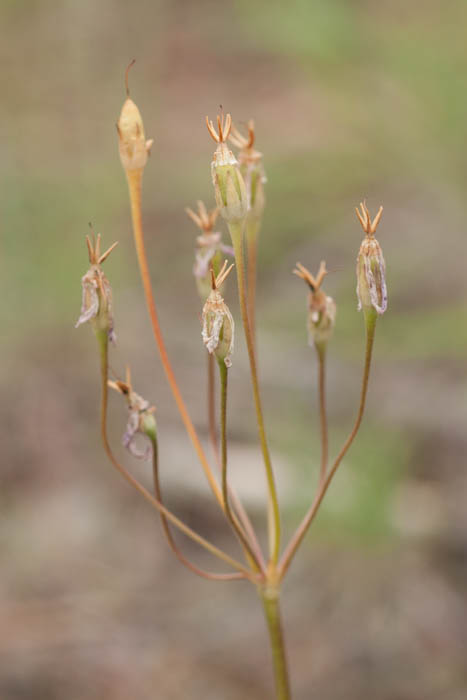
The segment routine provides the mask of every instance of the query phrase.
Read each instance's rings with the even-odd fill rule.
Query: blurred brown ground
[[[0,700],[259,699],[272,697],[269,651],[259,604],[245,583],[215,584],[191,577],[169,554],[154,513],[110,470],[98,441],[98,357],[90,328],[72,329],[80,306],[80,276],[87,270],[84,237],[90,220],[108,243],[121,241],[105,268],[114,288],[118,345],[111,362],[120,373],[129,360],[137,390],[157,404],[163,481],[168,503],[181,517],[231,552],[236,548],[212,501],[176,413],[152,343],[131,242],[127,194],[118,156],[114,125],[124,97],[123,70],[134,56],[131,89],[155,145],[145,176],[144,214],[152,272],[163,326],[185,397],[205,438],[204,355],[199,332],[199,305],[191,274],[195,229],[182,210],[200,198],[212,204],[209,165],[213,148],[203,124],[205,113],[213,117],[220,103],[241,123],[254,115],[268,176],[268,205],[260,244],[259,343],[264,399],[283,505],[285,534],[291,534],[311,496],[318,457],[314,358],[306,344],[303,288],[289,273],[297,259],[314,269],[324,257],[331,271],[326,288],[338,303],[338,323],[330,354],[329,400],[333,454],[351,425],[359,388],[363,335],[355,298],[354,263],[361,236],[352,208],[366,195],[370,207],[386,206],[379,234],[388,265],[389,310],[379,324],[366,421],[285,584],[283,607],[295,699],[462,700],[467,694],[466,350],[465,193],[467,186],[466,3],[341,0],[232,2],[0,1],[0,111],[1,341],[0,602]],[[260,529],[264,488],[255,435],[244,344],[238,331],[230,395],[231,470]],[[124,408],[112,399],[111,434],[117,447],[126,419]],[[182,538],[187,553],[205,566],[217,565]],[[149,484],[148,467],[135,463],[134,471]],[[234,289],[227,298],[238,317]]]

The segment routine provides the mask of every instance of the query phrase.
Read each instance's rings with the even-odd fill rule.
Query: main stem
[[[252,386],[256,413],[259,437],[265,468],[268,487],[268,526],[270,559],[273,566],[277,564],[279,556],[281,529],[279,507],[274,477],[265,430],[258,380],[254,346],[248,316],[245,285],[245,272],[243,246],[243,221],[232,224],[228,224],[233,244],[237,269],[237,276],[239,300],[250,365]]]
[[[179,389],[167,352],[160,327],[151,285],[150,276],[145,247],[142,220],[142,170],[126,171],[128,181],[132,219],[135,244],[145,296],[154,335],[164,369],[178,408],[186,429],[195,449],[211,488],[219,504],[223,509],[222,494],[212,472],[198,436],[187,410]]]
[[[326,478],[320,481],[317,493],[308,511],[284,552],[279,565],[279,576],[281,580],[289,568],[293,558],[318,510],[330,484],[341,462],[351,445],[360,427],[364,412],[368,387],[376,323],[376,313],[372,309],[365,314],[366,340],[365,358],[363,374],[359,407],[355,423],[348,437],[336,458]]]
[[[290,691],[289,679],[282,624],[280,613],[279,600],[279,591],[266,589],[260,592],[262,602],[269,633],[274,671],[277,700],[290,700],[291,696]]]

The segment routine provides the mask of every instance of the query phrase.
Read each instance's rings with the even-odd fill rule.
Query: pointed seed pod
[[[132,388],[130,370],[127,366],[125,382],[119,380],[107,382],[109,386],[125,397],[128,405],[129,415],[125,432],[122,439],[122,443],[131,453],[135,458],[146,460],[151,459],[153,454],[153,445],[157,440],[157,427],[154,415],[155,407],[150,405],[148,401],[135,392]],[[140,449],[136,443],[136,439],[138,435],[143,435],[149,439],[149,443],[144,450]]]
[[[121,161],[125,171],[142,170],[146,164],[153,140],[146,140],[142,118],[139,109],[129,96],[128,81],[128,72],[134,63],[133,60],[129,65],[126,70],[125,78],[127,97],[123,105],[119,119],[117,123],[117,128],[119,139],[119,149]]]
[[[110,340],[115,342],[116,338],[114,331],[112,300],[112,292],[110,284],[102,270],[101,265],[116,246],[117,241],[104,253],[100,254],[101,235],[97,235],[96,240],[93,233],[93,242],[87,235],[86,237],[90,266],[88,271],[82,278],[82,303],[80,315],[75,327],[90,321],[96,333],[104,331]]]
[[[382,215],[383,210],[381,206],[372,222],[366,203],[360,203],[360,209],[356,209],[357,216],[366,235],[362,242],[357,259],[357,285],[358,309],[367,312],[373,308],[379,314],[383,314],[387,308],[387,292],[385,274],[385,262],[381,248],[374,235]]]
[[[263,155],[254,148],[255,136],[254,120],[250,119],[247,126],[248,130],[248,137],[243,136],[232,123],[231,132],[229,138],[231,142],[239,148],[238,159],[240,171],[244,179],[247,193],[248,203],[248,216],[252,218],[261,219],[265,204],[264,185],[267,181],[262,160]]]
[[[223,115],[217,117],[218,131],[214,128],[213,123],[206,117],[207,128],[214,141],[218,144],[211,165],[211,171],[217,205],[222,216],[229,223],[241,222],[245,217],[248,210],[248,199],[244,180],[238,166],[238,163],[232,152],[228,147],[226,141],[229,136],[231,127],[231,115],[227,113],[225,120]]]
[[[336,305],[333,299],[325,294],[321,287],[324,278],[327,273],[325,262],[322,261],[316,278],[301,263],[297,263],[293,273],[302,279],[306,282],[310,290],[308,300],[308,329],[309,345],[315,345],[319,348],[325,346],[332,334],[335,323],[336,313]]]
[[[234,255],[233,248],[222,243],[221,237],[221,233],[213,230],[219,211],[217,208],[208,212],[203,202],[198,200],[198,211],[195,213],[191,208],[186,208],[186,212],[199,228],[202,234],[197,237],[197,248],[195,256],[195,262],[193,270],[199,295],[203,303],[207,298],[211,290],[211,279],[210,266],[212,266],[215,276],[219,274],[222,263],[223,255]],[[222,287],[218,290],[222,292]]]
[[[226,260],[220,272],[216,277],[211,267],[212,288],[209,296],[203,308],[202,317],[203,322],[202,333],[202,338],[208,352],[215,355],[218,361],[223,361],[226,367],[231,367],[231,356],[233,352],[234,338],[234,321],[230,311],[219,291],[219,288],[225,280],[232,268],[233,264],[227,268],[228,263]]]

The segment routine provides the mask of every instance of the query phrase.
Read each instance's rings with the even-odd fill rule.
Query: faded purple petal
[[[387,292],[385,280],[385,264],[381,254],[377,260],[378,272],[375,276],[372,269],[370,256],[366,256],[364,260],[365,270],[371,302],[378,314],[383,314],[387,307]]]
[[[205,251],[196,253],[195,264],[193,270],[195,277],[200,278],[205,278],[209,271],[209,263],[215,254],[216,251],[215,248],[210,248]]]
[[[85,276],[82,279],[82,300],[81,313],[79,318],[75,325],[75,328],[93,318],[97,315],[99,308],[99,300],[97,290],[94,283]]]
[[[146,460],[150,459],[152,456],[152,447],[150,444],[143,450],[138,447],[135,441],[136,435],[142,434],[139,428],[139,415],[138,411],[131,411],[128,420],[125,432],[122,439],[123,446],[127,448],[133,456],[139,459]]]
[[[234,251],[233,247],[221,243],[220,246],[220,250],[224,253],[231,256],[234,256]]]

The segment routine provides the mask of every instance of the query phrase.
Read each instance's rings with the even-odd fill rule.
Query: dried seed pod
[[[308,319],[308,323],[309,345],[315,344],[318,348],[324,346],[330,338],[335,324],[336,312],[336,305],[333,299],[325,294],[321,288],[322,283],[324,278],[327,273],[325,262],[322,261],[316,278],[301,263],[297,263],[293,273],[302,279],[306,282],[310,290],[308,301],[309,308]]]
[[[96,240],[93,233],[93,241],[86,235],[90,267],[88,271],[82,278],[82,303],[80,315],[75,327],[90,321],[95,331],[105,331],[111,341],[115,342],[116,337],[114,332],[112,302],[112,290],[109,282],[101,269],[101,265],[116,246],[116,241],[104,254],[100,253],[101,237],[99,233]]]
[[[127,366],[125,382],[118,380],[108,382],[109,386],[125,397],[128,405],[129,415],[125,432],[122,439],[122,443],[136,458],[147,460],[152,458],[153,452],[153,444],[157,438],[157,429],[156,422],[154,417],[155,407],[150,405],[148,401],[135,392],[132,388],[130,370]],[[136,443],[136,439],[138,435],[144,435],[149,439],[149,443],[144,450],[141,450]]]
[[[196,214],[191,208],[186,208],[186,212],[200,229],[202,233],[197,238],[197,248],[193,270],[199,295],[203,303],[207,298],[211,290],[211,281],[210,266],[212,266],[216,276],[220,271],[223,255],[234,255],[233,248],[222,243],[221,238],[221,233],[213,230],[219,211],[217,208],[209,212],[202,201],[198,201],[198,211]]]
[[[357,285],[358,309],[365,312],[373,308],[379,314],[383,314],[387,308],[387,292],[385,276],[385,262],[381,248],[374,235],[382,215],[383,210],[381,206],[372,222],[366,203],[360,203],[360,209],[356,209],[357,216],[366,235],[362,242],[357,259]]]
[[[254,120],[250,119],[247,126],[248,130],[248,137],[243,136],[232,123],[230,137],[230,141],[240,149],[238,155],[239,167],[244,179],[247,193],[248,205],[248,216],[254,218],[261,219],[265,204],[264,185],[267,181],[262,160],[263,154],[258,151],[254,148],[255,136]]]
[[[214,153],[211,165],[211,171],[217,205],[222,216],[229,223],[235,223],[244,219],[248,211],[248,199],[244,180],[238,166],[238,163],[232,152],[228,147],[226,141],[229,136],[231,127],[231,115],[227,113],[225,120],[223,115],[217,117],[218,131],[214,128],[213,123],[206,117],[207,128],[212,138],[218,145]]]
[[[126,70],[125,78],[127,97],[123,105],[119,119],[117,123],[117,129],[119,137],[119,148],[120,156],[123,167],[126,171],[141,170],[146,164],[153,140],[146,140],[142,118],[139,109],[129,96],[128,81],[128,71],[134,63],[133,60]]]
[[[226,368],[231,366],[231,356],[233,352],[234,338],[234,321],[230,311],[220,293],[219,288],[225,280],[234,264],[227,268],[228,263],[226,260],[220,272],[216,277],[211,266],[211,270],[212,288],[208,298],[203,308],[202,317],[203,322],[202,333],[202,339],[209,353],[214,353],[218,361],[224,361]]]

